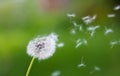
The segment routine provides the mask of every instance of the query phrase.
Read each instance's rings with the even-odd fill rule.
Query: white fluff
[[[114,7],[114,10],[120,10],[120,5],[118,5]]]
[[[70,17],[75,17],[77,16],[73,13],[74,14],[69,14],[68,12],[67,16]]]
[[[94,17],[86,16],[81,19],[83,20],[85,24],[89,24],[93,22],[96,18],[96,15],[92,16]]]
[[[50,35],[42,37],[38,37],[30,41],[27,47],[27,54],[31,56],[39,59],[40,60],[46,59],[50,57],[54,54],[56,47],[56,43],[58,40],[58,36],[56,34],[52,33]]]

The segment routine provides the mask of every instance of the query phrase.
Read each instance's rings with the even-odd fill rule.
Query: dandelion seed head
[[[58,35],[54,34],[56,33],[51,33],[50,35],[41,37],[40,36],[35,38],[28,43],[27,50],[27,54],[31,56],[40,59],[38,60],[43,60],[48,58],[52,56],[54,54],[56,47],[56,43],[58,40]]]

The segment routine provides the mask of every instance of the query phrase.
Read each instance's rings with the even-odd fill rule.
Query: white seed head
[[[27,54],[31,56],[40,59],[38,60],[43,60],[48,58],[54,54],[56,47],[56,43],[58,40],[58,36],[54,33],[49,34],[51,35],[40,37],[38,37],[30,41],[27,47]]]

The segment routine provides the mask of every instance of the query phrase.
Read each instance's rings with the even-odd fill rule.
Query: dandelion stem
[[[30,63],[26,73],[26,76],[29,76],[30,71],[32,66],[35,59],[34,57],[33,57]]]

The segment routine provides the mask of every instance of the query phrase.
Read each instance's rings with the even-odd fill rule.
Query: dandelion
[[[105,31],[104,35],[108,35],[109,33],[113,33],[113,30],[109,28],[109,29],[105,27]]]
[[[57,43],[57,47],[59,47],[59,48],[64,46],[64,43],[62,42],[58,44]]]
[[[116,16],[115,14],[108,14],[107,16],[108,18],[112,18]]]
[[[37,58],[40,60],[43,60],[48,58],[52,56],[53,56],[53,55],[55,52],[56,47],[56,43],[58,40],[58,36],[54,33],[49,34],[51,35],[40,37],[40,36],[32,40],[28,43],[27,50],[27,54],[33,57],[30,64],[26,74],[26,76],[28,76],[33,63],[36,57]]]
[[[114,7],[114,10],[120,10],[120,5],[118,5]]]
[[[89,24],[93,22],[96,18],[96,15],[92,16],[94,17],[86,16],[81,19],[83,20],[85,24]]]
[[[53,76],[58,76],[62,73],[59,71],[55,71],[50,75]]]
[[[73,13],[74,14],[69,14],[68,12],[67,16],[70,17],[75,17],[77,16]]]

